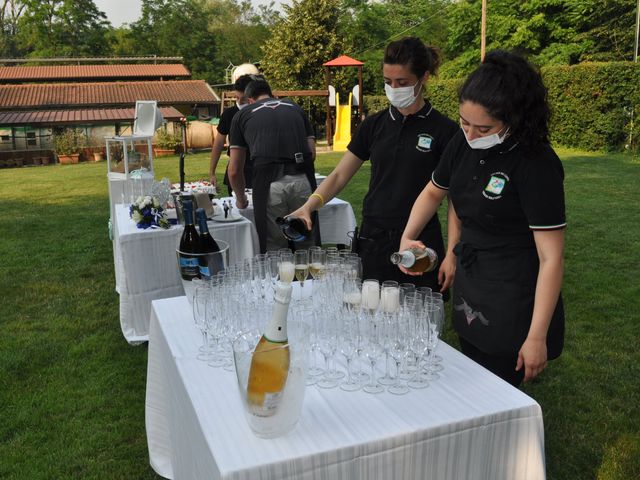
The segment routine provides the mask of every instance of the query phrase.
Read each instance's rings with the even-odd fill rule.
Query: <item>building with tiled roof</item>
[[[190,71],[182,64],[125,64],[117,65],[18,66],[0,67],[0,166],[14,166],[35,163],[34,159],[46,157],[53,159],[53,136],[66,128],[80,129],[84,132],[96,149],[100,150],[106,136],[130,134],[134,118],[136,100],[156,100],[170,130],[179,131],[182,117],[211,118],[219,113],[220,99],[204,80],[190,80]]]

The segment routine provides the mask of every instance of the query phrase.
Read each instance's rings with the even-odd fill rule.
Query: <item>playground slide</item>
[[[333,139],[333,151],[347,151],[347,146],[351,139],[351,111],[352,95],[350,92],[348,103],[349,104],[340,106],[338,93],[336,93],[336,118],[335,131]]]

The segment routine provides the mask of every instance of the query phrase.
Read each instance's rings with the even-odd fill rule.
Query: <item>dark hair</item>
[[[406,37],[390,43],[386,47],[383,59],[383,64],[391,64],[408,65],[411,72],[421,79],[426,72],[435,75],[441,63],[441,58],[439,50],[435,47],[425,45],[423,41],[416,37]]]
[[[246,96],[255,100],[259,97],[266,94],[270,97],[274,96],[273,95],[271,88],[269,84],[263,76],[259,75],[249,75],[251,80],[246,87],[244,91]]]
[[[489,115],[505,123],[509,128],[510,134],[520,143],[530,146],[549,143],[549,132],[548,125],[551,114],[547,99],[547,91],[539,71],[524,58],[511,52],[496,50],[487,54],[482,64],[469,75],[459,91],[459,102],[471,101],[484,107]]]
[[[233,89],[236,91],[241,92],[245,92],[245,90],[248,85],[252,80],[251,76],[250,74],[246,74],[237,78],[235,82],[234,81]]]

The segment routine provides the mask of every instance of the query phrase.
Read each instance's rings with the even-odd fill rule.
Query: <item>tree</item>
[[[270,29],[279,19],[279,13],[275,11],[273,1],[268,5],[260,5],[256,11],[249,0],[244,0],[239,3],[229,0],[212,0],[209,7],[216,13],[211,20],[210,27],[216,38],[216,52],[214,60],[214,67],[217,73],[217,79],[224,80],[224,70],[230,63],[236,65],[248,62],[259,62],[262,57],[262,46],[270,36]]]
[[[18,35],[20,47],[24,54],[37,57],[46,56],[82,56],[107,54],[108,46],[104,40],[109,24],[104,13],[99,10],[92,0],[22,0],[25,7],[23,14],[18,22]]]
[[[294,0],[290,6],[283,5],[285,16],[273,27],[273,35],[263,46],[264,54],[262,68],[274,87],[281,89],[313,89],[324,88],[325,81],[322,64],[344,52],[344,43],[338,34],[339,0]]]
[[[625,0],[523,0],[519,2],[508,0],[491,0],[488,5],[487,26],[487,49],[503,48],[518,51],[527,55],[536,63],[542,65],[572,64],[589,60],[609,61],[616,60],[630,60],[633,56],[634,32],[636,3]],[[465,0],[451,5],[448,17],[449,33],[447,45],[447,54],[452,60],[442,70],[447,77],[464,76],[479,63],[481,0]]]
[[[131,32],[135,40],[135,47],[138,54],[169,56],[182,56],[185,63],[190,69],[194,77],[210,80],[214,77],[213,61],[215,54],[216,37],[209,29],[212,12],[205,0],[142,0],[142,17],[131,25]]]
[[[26,6],[21,0],[3,0],[0,4],[0,55],[4,57],[11,57],[20,56],[19,48],[17,44],[18,22]]]

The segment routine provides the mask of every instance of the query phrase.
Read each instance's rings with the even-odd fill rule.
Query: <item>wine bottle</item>
[[[220,251],[220,247],[210,233],[208,227],[206,215],[204,208],[198,208],[196,211],[199,227],[200,245],[200,252],[210,254]],[[214,255],[204,256],[204,255],[200,257],[200,263],[199,268],[201,276],[205,277],[209,277],[218,272],[224,269],[223,259],[221,255]]]
[[[180,272],[182,279],[190,281],[196,278],[200,278],[200,272],[198,256],[201,250],[200,239],[193,221],[193,204],[191,200],[183,200],[183,214],[185,222],[184,230],[181,237],[179,247]]]
[[[257,416],[266,417],[274,415],[281,404],[288,375],[290,359],[290,353],[287,343],[287,317],[292,289],[291,284],[279,283],[274,297],[275,302],[271,318],[266,330],[255,348],[250,368],[247,389],[247,398],[251,412]]]
[[[276,223],[280,228],[285,238],[291,241],[296,242],[303,241],[311,236],[311,232],[308,230],[304,221],[297,217],[290,216],[285,218],[281,217],[276,218]]]
[[[390,262],[396,265],[401,265],[411,272],[418,273],[429,272],[435,269],[438,262],[438,255],[433,249],[429,248],[419,249],[421,248],[414,248],[394,253],[390,257]]]

